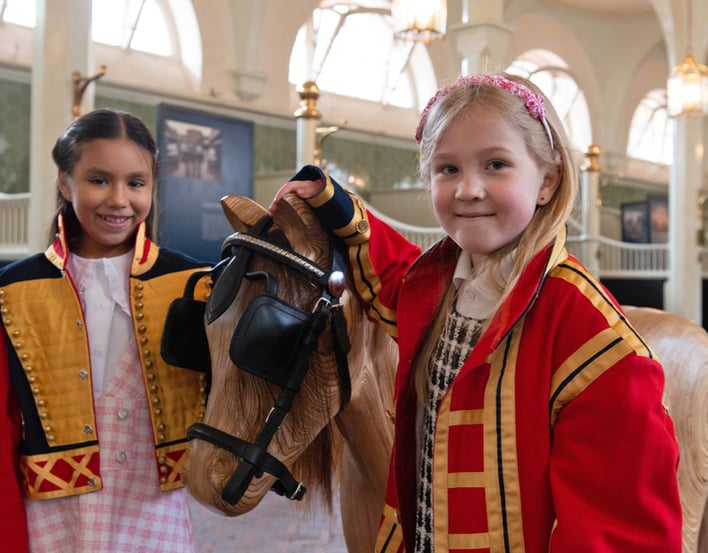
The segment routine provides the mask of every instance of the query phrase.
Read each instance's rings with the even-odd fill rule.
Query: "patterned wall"
[[[29,188],[30,117],[30,88],[28,84],[0,80],[0,192],[9,193],[27,192]]]
[[[323,144],[323,158],[329,162],[330,168],[344,174],[355,174],[367,180],[367,186],[374,190],[394,187],[411,180],[416,181],[415,151],[345,139],[332,135]],[[30,84],[0,80],[0,192],[12,193],[28,191],[29,187]],[[296,162],[296,135],[294,124],[292,129],[255,124],[254,129],[254,169],[256,174],[293,170]],[[94,99],[96,107],[109,107],[129,111],[142,119],[153,134],[157,135],[157,110],[156,106],[98,96]]]

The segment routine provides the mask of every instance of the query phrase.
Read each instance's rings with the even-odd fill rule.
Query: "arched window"
[[[666,107],[666,89],[656,89],[651,91],[640,101],[635,110],[631,121],[627,151],[627,156],[661,164],[670,165],[673,161],[673,133]]]
[[[512,63],[507,72],[528,78],[541,89],[549,101],[555,108],[564,125],[574,149],[584,152],[593,142],[589,112],[585,96],[575,80],[569,72],[568,67],[564,60],[552,52],[544,50],[532,50],[523,54]]]
[[[0,0],[0,20],[10,23],[27,27],[34,27],[36,19],[36,2],[23,0]]]
[[[101,0],[92,0],[92,37],[95,42],[166,57],[180,57],[180,50],[188,47],[200,49],[198,34],[193,32],[196,27],[196,18],[190,0],[113,0],[109,2]],[[36,23],[36,2],[27,0],[0,0],[0,19],[6,22],[27,27],[34,27]],[[196,44],[191,43],[180,45],[182,35],[197,37]]]
[[[176,42],[170,35],[168,23],[161,3],[156,0],[130,0],[105,2],[98,0],[93,0],[92,31],[92,39],[97,42],[126,49],[132,49],[162,56],[171,56],[175,54],[173,46]],[[116,22],[123,22],[119,26]]]
[[[291,55],[288,80],[295,85],[314,80],[320,90],[393,106],[422,110],[429,97],[435,92],[436,78],[424,44],[394,39],[390,0],[363,0],[356,2],[325,0],[313,12],[311,17],[299,30]]]

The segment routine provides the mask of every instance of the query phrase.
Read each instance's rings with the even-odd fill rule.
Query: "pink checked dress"
[[[119,258],[86,260],[75,258],[70,261],[69,270],[80,294],[91,339],[91,358],[97,372],[97,380],[104,389],[98,393],[95,387],[97,421],[103,489],[98,492],[58,499],[25,501],[32,553],[193,553],[195,549],[189,508],[185,489],[163,493],[159,489],[150,419],[135,339],[130,328],[127,275],[131,254]],[[112,362],[106,352],[112,353],[116,343],[121,344],[122,353],[117,362]]]

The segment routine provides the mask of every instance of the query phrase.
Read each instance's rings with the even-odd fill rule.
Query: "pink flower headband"
[[[551,131],[545,116],[543,96],[536,94],[524,85],[500,75],[472,75],[470,76],[463,76],[453,83],[439,90],[429,101],[422,113],[420,121],[415,134],[416,143],[420,144],[424,127],[430,110],[439,99],[452,91],[469,86],[480,85],[496,86],[503,89],[525,101],[525,105],[532,117],[539,120],[546,130],[552,149],[554,145]]]

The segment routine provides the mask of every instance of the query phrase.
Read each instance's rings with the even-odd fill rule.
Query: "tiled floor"
[[[346,548],[341,529],[341,522],[338,510],[338,497],[334,501],[334,513],[330,516],[325,508],[315,508],[310,512],[304,511],[302,504],[290,501],[273,493],[269,493],[253,511],[239,517],[227,517],[219,513],[214,513],[192,499],[191,504],[195,534],[199,553],[346,553]]]

